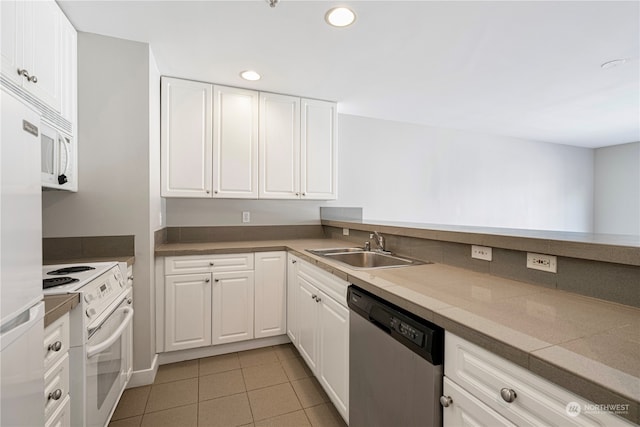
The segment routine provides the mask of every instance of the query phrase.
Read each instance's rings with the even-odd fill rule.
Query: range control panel
[[[417,345],[422,347],[424,342],[424,333],[421,331],[404,322],[396,317],[390,317],[390,328],[394,330]]]

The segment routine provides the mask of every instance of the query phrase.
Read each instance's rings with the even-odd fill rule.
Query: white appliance
[[[40,131],[41,137],[41,167],[42,187],[46,188],[76,191],[75,160],[73,156],[75,151],[72,146],[73,142],[72,138],[42,122]]]
[[[0,338],[0,397],[0,423],[3,427],[16,426],[40,426],[44,424],[44,410],[42,398],[44,387],[44,370],[42,352],[44,338],[42,290],[41,282],[42,246],[41,194],[40,171],[40,116],[4,91],[0,90],[1,125],[0,164]]]
[[[80,427],[89,426],[97,426],[102,427],[107,425],[131,376],[132,370],[132,289],[126,277],[126,264],[102,263],[51,265],[42,267],[42,276],[45,295],[75,293],[80,293],[80,304],[70,313],[70,365],[71,425]]]

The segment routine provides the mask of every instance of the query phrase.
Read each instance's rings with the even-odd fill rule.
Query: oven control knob
[[[96,314],[96,310],[92,308],[90,308],[86,310],[86,313],[87,317],[91,317],[95,315]]]
[[[92,294],[88,293],[86,294],[85,294],[84,298],[85,302],[89,303],[90,302],[92,301],[94,297],[93,296]]]

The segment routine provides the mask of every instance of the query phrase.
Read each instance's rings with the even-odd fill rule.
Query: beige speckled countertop
[[[63,295],[48,295],[43,298],[45,305],[44,327],[45,328],[61,317],[66,313],[71,311],[79,302],[79,294],[65,294]]]
[[[441,264],[429,264],[399,268],[371,270],[354,270],[345,265],[310,254],[305,249],[318,248],[347,247],[349,243],[337,240],[319,239],[315,240],[286,240],[234,242],[162,244],[156,248],[155,256],[191,255],[251,251],[287,250],[328,271],[426,319],[515,363],[597,404],[629,404],[629,413],[622,416],[636,423],[640,423],[640,309]]]
[[[115,256],[111,257],[78,257],[74,258],[54,259],[43,259],[43,265],[54,265],[85,263],[108,262],[114,261],[117,262],[125,262],[129,265],[133,265],[135,260],[135,256]]]

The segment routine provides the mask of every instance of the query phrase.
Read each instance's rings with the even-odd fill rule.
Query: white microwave
[[[76,160],[74,156],[77,150],[75,150],[73,138],[54,128],[42,123],[40,128],[41,144],[41,177],[42,187],[46,189],[53,189],[73,191],[77,191],[77,177]]]

